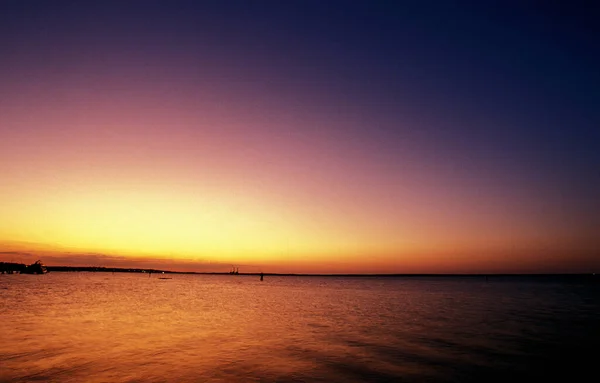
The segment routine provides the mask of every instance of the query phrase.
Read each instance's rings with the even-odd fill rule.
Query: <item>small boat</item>
[[[21,273],[28,274],[44,274],[48,272],[46,266],[39,260],[34,263],[30,265],[26,266],[25,270]]]

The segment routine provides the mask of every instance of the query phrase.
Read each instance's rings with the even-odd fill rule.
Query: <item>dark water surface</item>
[[[377,278],[266,277],[264,282],[253,276],[217,276],[171,275],[172,279],[163,280],[143,274],[77,273],[52,273],[45,275],[0,275],[0,382],[27,381],[83,382],[428,382],[502,381],[523,377],[531,379],[564,377],[574,381],[588,380],[587,374],[594,371],[600,351],[600,283],[594,278],[491,278],[487,283],[483,277]]]

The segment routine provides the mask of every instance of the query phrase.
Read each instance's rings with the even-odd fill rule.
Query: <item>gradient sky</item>
[[[598,11],[574,2],[550,5],[545,2],[357,1],[1,1],[0,11],[0,260],[20,260],[23,254],[42,256],[47,264],[110,264],[118,261],[142,265],[164,261],[181,270],[243,265],[240,270],[279,272],[600,272],[600,56]]]

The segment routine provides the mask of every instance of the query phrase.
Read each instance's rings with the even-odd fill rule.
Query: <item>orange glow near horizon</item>
[[[296,148],[297,158],[286,157],[285,150],[293,150],[294,142],[281,142],[282,148],[270,143],[251,148],[242,143],[230,143],[220,151],[194,150],[196,146],[210,148],[210,143],[183,137],[169,141],[169,134],[148,137],[141,126],[136,134],[147,144],[115,138],[99,142],[94,130],[80,132],[73,126],[72,133],[59,142],[52,142],[52,136],[14,135],[12,145],[6,145],[3,154],[3,175],[11,181],[0,188],[4,218],[0,223],[0,240],[45,243],[47,250],[74,249],[78,251],[125,255],[133,259],[169,257],[174,260],[253,264],[277,270],[358,272],[371,270],[395,272],[418,271],[454,272],[492,269],[511,270],[515,252],[543,262],[548,249],[572,251],[571,244],[593,250],[593,243],[577,242],[577,233],[523,201],[507,199],[504,195],[470,189],[468,180],[454,180],[408,168],[401,172],[385,173],[367,160],[348,158],[348,172],[338,162],[354,148],[337,146],[328,152],[304,147]],[[496,266],[498,260],[484,254],[494,254],[505,261]],[[23,151],[29,146],[39,149]]]

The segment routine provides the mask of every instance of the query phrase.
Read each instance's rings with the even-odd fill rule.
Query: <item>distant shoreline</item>
[[[137,268],[101,267],[91,266],[46,266],[47,272],[100,272],[123,273],[173,274],[204,275],[258,276],[262,275],[267,276],[300,277],[359,277],[364,278],[375,277],[380,278],[385,277],[389,278],[398,277],[471,277],[475,278],[504,277],[597,277],[600,281],[600,276],[592,273],[386,273],[293,273],[253,272],[240,272],[236,274],[229,272],[209,272],[187,271],[177,271],[157,269]],[[0,271],[17,270],[25,266],[24,264],[0,262]]]
[[[470,274],[466,273],[400,273],[389,273],[385,274],[381,273],[277,273],[263,272],[263,276],[291,276],[314,277],[560,277],[565,276],[569,277],[580,276],[592,276],[595,274],[589,273],[474,273]],[[47,266],[48,271],[59,272],[114,272],[172,274],[209,275],[258,276],[262,274],[259,272],[239,272],[239,274],[232,274],[229,272],[208,272],[178,271],[151,269],[131,268],[93,267],[53,266],[52,266]]]

